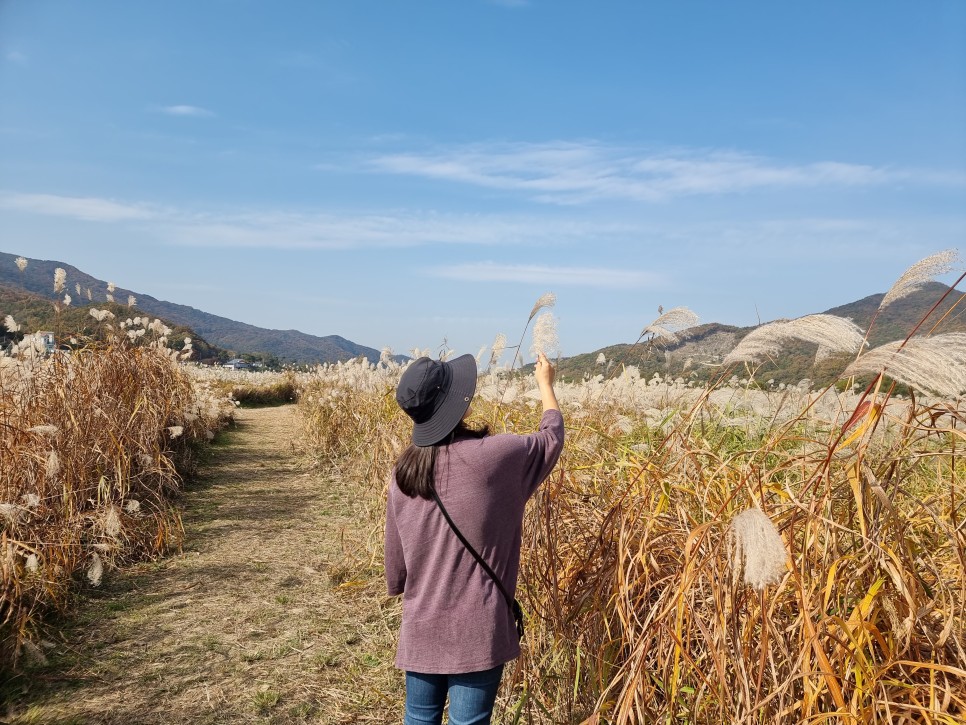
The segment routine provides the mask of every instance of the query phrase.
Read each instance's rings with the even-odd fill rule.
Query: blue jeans
[[[485,671],[453,675],[406,672],[406,700],[404,725],[440,725],[447,696],[449,693],[449,725],[489,725],[504,665]]]

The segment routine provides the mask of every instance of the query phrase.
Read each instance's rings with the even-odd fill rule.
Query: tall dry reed
[[[769,392],[740,382],[728,366],[706,389],[658,379],[642,380],[632,367],[557,388],[568,430],[560,465],[537,494],[526,519],[521,584],[518,593],[530,618],[524,654],[510,669],[502,701],[505,721],[537,723],[751,722],[962,723],[966,717],[966,533],[966,466],[961,455],[966,419],[959,378],[937,377],[928,357],[941,351],[912,341],[896,364],[895,347],[865,353],[874,383],[859,393],[791,387]],[[385,489],[392,464],[408,437],[409,425],[392,398],[399,367],[353,363],[320,369],[300,400],[307,434],[320,457],[370,502],[372,517],[367,557],[378,564]],[[535,430],[540,414],[535,380],[492,368],[480,378],[474,412],[497,432]],[[836,319],[783,328],[780,338],[801,337],[854,352],[862,341],[857,329]],[[915,385],[941,381],[924,389],[954,393],[950,397],[898,399],[886,377],[890,373]],[[961,348],[942,352],[959,361]]]
[[[19,350],[20,357],[0,356],[0,524],[0,669],[14,665],[23,655],[42,660],[41,640],[48,612],[66,607],[80,580],[97,585],[105,569],[129,561],[156,556],[180,544],[182,529],[174,498],[181,488],[182,474],[192,466],[195,443],[210,439],[231,413],[227,403],[192,385],[167,352],[155,347],[134,347],[115,338],[114,345],[93,345],[44,357],[29,345]]]

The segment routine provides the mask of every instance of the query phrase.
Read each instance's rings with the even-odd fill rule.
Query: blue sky
[[[966,239],[966,2],[757,2],[506,0],[279,2],[232,0],[102,1],[0,0],[0,250],[66,262],[119,285],[260,326],[342,336],[376,348],[449,347],[471,353],[503,332],[516,339],[537,296],[555,291],[562,353],[574,354],[634,339],[662,307],[689,306],[705,321],[744,324],[811,313],[885,290],[911,263]]]

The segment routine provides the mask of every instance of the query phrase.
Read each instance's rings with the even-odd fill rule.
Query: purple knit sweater
[[[403,614],[396,659],[397,668],[420,673],[450,674],[483,671],[517,658],[520,650],[512,615],[501,592],[452,531],[433,500],[406,497],[392,479],[388,495],[385,553],[385,569],[389,595],[403,594]],[[436,490],[455,524],[497,574],[512,597],[515,593],[519,567],[522,524],[525,504],[556,464],[563,446],[564,426],[560,411],[545,411],[538,432],[528,435],[500,434],[479,439],[462,438],[440,449],[435,471]]]

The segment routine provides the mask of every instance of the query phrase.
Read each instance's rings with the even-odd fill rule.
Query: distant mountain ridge
[[[238,353],[266,353],[275,356],[284,362],[310,364],[343,361],[362,356],[372,362],[379,361],[379,350],[358,344],[337,335],[320,337],[294,330],[275,330],[262,328],[202,311],[189,306],[160,300],[152,296],[118,286],[112,294],[117,303],[125,304],[129,296],[135,297],[137,309],[144,313],[163,318],[192,329],[211,344]],[[59,267],[66,271],[66,292],[72,296],[74,305],[103,304],[106,300],[108,283],[64,262],[29,258],[26,268],[22,274],[14,263],[18,255],[0,252],[0,285],[23,289],[52,300],[63,299],[63,294],[53,293],[54,270]],[[76,289],[78,283],[82,292],[78,295]],[[91,301],[87,297],[87,289],[91,292]]]
[[[115,300],[123,305],[132,294],[140,311],[192,329],[210,344],[237,353],[269,353],[287,362],[304,363],[334,362],[362,356],[375,363],[381,353],[336,335],[320,337],[293,330],[269,330],[215,315],[184,305],[168,302],[118,286],[114,293]],[[609,364],[637,365],[642,375],[681,376],[701,383],[717,373],[721,359],[755,327],[737,327],[714,322],[694,327],[682,341],[672,345],[641,345],[619,344],[561,359],[557,368],[561,379],[575,380],[607,371]],[[905,338],[922,319],[927,319],[919,333],[928,332],[936,325],[936,332],[966,332],[966,305],[958,304],[964,294],[954,290],[940,305],[936,304],[950,288],[932,281],[915,292],[889,305],[875,321],[868,338],[871,347]],[[91,290],[92,304],[105,304],[108,284],[64,262],[30,259],[23,275],[15,265],[15,255],[0,252],[0,285],[25,290],[51,300],[63,299],[53,292],[54,269],[61,266],[67,273],[66,289],[78,305],[88,304],[87,289]],[[818,383],[830,383],[844,367],[848,357],[833,357],[815,366],[815,346],[804,343],[790,343],[778,358],[757,368],[756,379],[793,384],[806,377]],[[885,294],[879,293],[830,309],[824,313],[849,318],[862,328],[867,330]],[[596,361],[602,352],[606,360],[603,367]],[[1,317],[12,310],[0,310]],[[75,294],[78,283],[82,294]]]
[[[592,352],[560,359],[557,371],[563,379],[574,380],[606,372],[613,364],[637,366],[643,378],[657,374],[705,382],[719,371],[719,362],[755,326],[737,327],[714,322],[693,327],[682,340],[675,344],[612,345]],[[954,290],[938,304],[950,287],[930,281],[917,291],[889,305],[875,320],[868,337],[870,348],[907,337],[921,320],[926,319],[917,334],[924,334],[936,326],[935,333],[966,332],[966,304],[957,304],[965,294]],[[772,380],[776,383],[794,384],[806,378],[823,385],[834,382],[851,356],[833,356],[819,363],[814,362],[816,346],[794,341],[786,345],[780,357],[757,368],[756,379],[762,381]],[[822,312],[849,319],[867,331],[885,294],[878,293]],[[603,364],[596,363],[601,352],[606,360]]]

